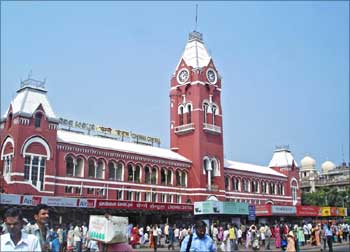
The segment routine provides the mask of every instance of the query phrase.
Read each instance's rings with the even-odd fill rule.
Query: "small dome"
[[[309,156],[305,156],[301,161],[301,169],[309,169],[307,168],[311,169],[309,168],[315,169],[316,162],[313,158]]]
[[[325,161],[321,166],[322,171],[323,173],[327,173],[328,171],[336,168],[335,164],[333,162],[329,161]]]

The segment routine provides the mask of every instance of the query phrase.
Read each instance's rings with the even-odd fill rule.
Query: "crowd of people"
[[[49,229],[49,209],[47,205],[40,204],[35,208],[34,217],[35,223],[29,223],[18,208],[9,208],[4,215],[5,224],[0,225],[1,243],[1,251],[39,251],[62,252],[79,252],[118,251],[131,252],[136,248],[152,248],[156,252],[159,247],[166,247],[170,250],[178,249],[182,252],[195,251],[205,251],[212,252],[216,251],[229,252],[238,251],[243,248],[253,251],[265,251],[270,250],[272,246],[288,252],[299,252],[306,245],[314,246],[320,250],[333,252],[333,242],[349,242],[349,223],[329,223],[325,224],[315,223],[303,223],[292,225],[288,223],[249,225],[230,223],[213,223],[209,228],[204,221],[196,221],[193,225],[157,224],[141,226],[129,224],[128,229],[128,243],[105,245],[88,238],[88,226],[85,222],[81,223],[56,225]]]

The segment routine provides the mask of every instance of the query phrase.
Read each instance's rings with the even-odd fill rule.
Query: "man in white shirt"
[[[0,251],[16,251],[41,252],[41,246],[39,240],[33,235],[25,233],[27,232],[22,232],[23,224],[23,216],[21,210],[16,208],[9,208],[5,213],[5,223],[8,231],[9,232],[0,236],[1,243],[0,244]]]

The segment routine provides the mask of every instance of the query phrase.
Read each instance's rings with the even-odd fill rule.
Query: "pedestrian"
[[[51,244],[50,248],[50,252],[60,252],[61,248],[60,250],[60,244],[57,233],[54,231],[52,231],[51,234],[51,240],[50,244]]]
[[[168,225],[167,227],[168,231],[168,249],[169,251],[171,247],[172,249],[173,251],[174,249],[174,244],[175,240],[174,227],[173,229],[172,225]]]
[[[328,224],[325,229],[325,233],[328,247],[329,248],[329,252],[333,252],[333,233],[331,228],[331,224]]]
[[[26,233],[22,231],[23,225],[23,215],[21,210],[16,208],[9,208],[5,213],[4,217],[5,221],[5,224],[7,228],[7,233],[1,235],[0,238],[1,243],[0,244],[0,251],[15,251],[42,252],[40,243],[38,239],[35,235]]]
[[[252,225],[250,228],[251,242],[253,251],[258,251],[260,248],[259,242],[259,238],[258,231],[255,225]]]
[[[287,236],[287,243],[286,252],[294,252],[296,251],[295,244],[295,237],[293,232],[292,230],[290,231],[289,232]]]
[[[44,251],[48,251],[50,247],[50,242],[51,240],[50,233],[48,225],[49,219],[49,209],[48,205],[44,204],[38,204],[34,209],[34,214],[35,224],[30,226],[29,230],[28,228],[28,233],[35,235],[38,239],[41,245],[41,250]]]
[[[150,246],[152,246],[153,244],[154,252],[158,251],[157,250],[158,242],[157,244],[158,238],[158,228],[157,224],[154,224],[151,230],[152,238],[152,243],[150,243]]]
[[[195,222],[194,229],[194,230],[191,235],[187,235],[183,241],[181,247],[180,252],[199,251],[212,252],[216,252],[216,247],[214,243],[212,238],[207,234],[206,235],[206,230],[207,224],[203,221],[199,220]]]
[[[82,250],[82,233],[79,226],[80,225],[76,225],[74,229],[73,237],[74,245],[74,251],[77,252],[81,252]]]
[[[275,246],[276,248],[280,248],[281,246],[281,232],[280,227],[277,223],[274,230],[275,242]]]
[[[232,225],[228,224],[229,226],[229,239],[231,248],[231,252],[234,251],[236,251],[236,242],[237,236],[235,227]]]
[[[265,241],[265,245],[267,250],[270,250],[270,242],[272,234],[271,230],[268,224],[266,224],[265,227],[265,236],[266,240]]]

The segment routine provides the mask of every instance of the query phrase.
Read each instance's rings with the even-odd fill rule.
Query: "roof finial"
[[[196,4],[196,10],[195,23],[195,30],[194,28],[195,32],[197,30],[197,26],[198,14],[198,4]]]

